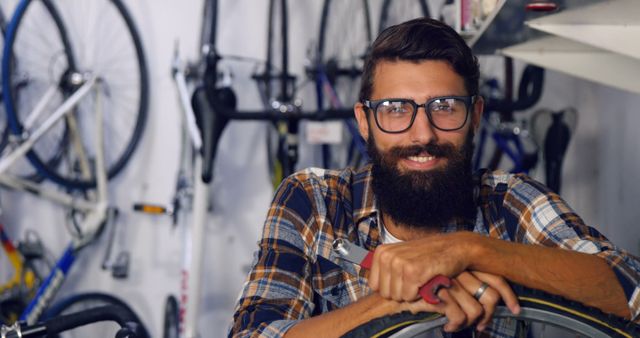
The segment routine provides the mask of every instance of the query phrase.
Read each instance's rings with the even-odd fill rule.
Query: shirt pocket
[[[329,259],[321,258],[316,262],[313,274],[312,282],[312,286],[317,297],[319,297],[318,302],[314,302],[324,311],[329,311],[335,308],[341,308],[351,303],[364,296],[368,290],[366,280],[361,276],[361,267],[356,264],[346,261],[336,257],[330,257]]]

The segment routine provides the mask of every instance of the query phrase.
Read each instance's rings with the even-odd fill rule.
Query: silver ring
[[[476,290],[473,296],[476,300],[479,300],[486,291],[487,290],[489,286],[487,283],[483,282],[482,282],[481,286]]]

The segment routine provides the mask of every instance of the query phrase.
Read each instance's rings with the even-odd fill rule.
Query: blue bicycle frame
[[[485,148],[489,137],[493,140],[496,146],[497,150],[507,155],[514,165],[509,171],[513,173],[523,173],[528,174],[531,167],[526,160],[530,155],[525,150],[520,135],[515,133],[512,131],[504,131],[498,130],[490,131],[486,124],[490,123],[486,117],[483,117],[473,162],[473,166],[474,172],[482,167],[481,162],[483,158]]]
[[[72,242],[67,248],[63,254],[56,263],[54,267],[38,289],[37,293],[20,316],[20,321],[24,321],[30,325],[35,324],[53,298],[56,294],[69,272],[76,258],[76,249],[74,244]]]
[[[318,109],[318,111],[324,111],[324,96],[326,92],[329,99],[331,107],[337,109],[344,107],[334,87],[331,83],[325,69],[324,65],[318,63],[317,68],[317,73],[315,79]],[[366,142],[361,136],[354,120],[352,119],[344,119],[344,123],[348,131],[352,138],[350,144],[348,152],[347,163],[351,162],[354,152],[357,150],[366,161],[368,161]],[[326,144],[322,144],[322,150],[323,166],[326,168],[330,167],[330,147]]]

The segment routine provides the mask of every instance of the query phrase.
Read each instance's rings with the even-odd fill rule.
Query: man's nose
[[[412,143],[421,144],[426,144],[436,139],[435,129],[429,120],[426,112],[424,107],[418,107],[418,108],[413,125],[409,128],[408,132]]]

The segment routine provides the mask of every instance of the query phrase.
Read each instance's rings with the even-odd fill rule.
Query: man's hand
[[[413,301],[404,301],[401,310],[407,310],[415,313],[421,311],[437,312],[447,316],[448,322],[444,327],[445,332],[454,332],[466,327],[476,324],[478,332],[484,330],[490,322],[497,305],[502,299],[512,312],[516,313],[520,311],[517,298],[506,281],[498,276],[477,272],[463,272],[452,280],[452,286],[448,289],[442,289],[437,293],[443,302],[436,305],[427,304],[424,300],[420,299]],[[473,295],[483,283],[490,285],[477,300]]]
[[[421,239],[395,244],[378,246],[375,252],[369,279],[369,286],[383,297],[397,301],[413,303],[419,298],[418,289],[437,274],[453,277],[451,289],[442,289],[437,295],[444,301],[433,309],[422,309],[422,311],[434,311],[447,315],[449,322],[444,330],[453,331],[477,323],[479,330],[485,329],[491,318],[501,298],[513,313],[517,313],[519,310],[517,298],[506,281],[502,277],[487,273],[466,271],[470,265],[470,258],[474,255],[472,243],[473,239],[472,234],[457,233],[432,235]],[[476,300],[473,295],[484,282],[489,286],[482,296]]]
[[[517,297],[505,279],[499,276],[475,271],[470,272],[464,272],[457,276],[453,281],[454,285],[460,285],[467,293],[460,292],[460,296],[455,299],[464,298],[468,300],[467,296],[470,295],[475,301],[481,305],[482,309],[482,317],[477,323],[477,329],[480,331],[484,330],[492,318],[498,303],[502,300],[512,313],[519,314],[520,310]],[[474,295],[482,285],[482,283],[486,283],[489,287],[476,299]],[[474,322],[467,322],[468,326]]]
[[[473,255],[471,244],[467,245],[464,237],[457,234],[442,234],[432,235],[419,239],[396,244],[382,245],[376,248],[369,277],[369,285],[374,291],[378,291],[383,297],[399,301],[412,301],[418,298],[418,289],[432,278],[439,274],[450,277],[454,277],[467,270],[470,263],[470,259]]]

